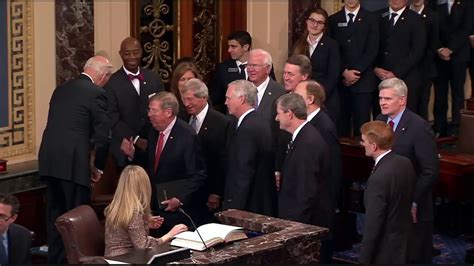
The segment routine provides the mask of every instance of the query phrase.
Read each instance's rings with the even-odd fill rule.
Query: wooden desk
[[[455,152],[440,151],[440,165],[439,180],[435,186],[434,195],[451,200],[463,200],[474,199],[474,155],[453,153]],[[350,138],[341,138],[340,142],[343,159],[343,176],[346,181],[365,181],[369,177],[373,164],[373,160],[365,155],[364,147],[359,142],[360,139]]]

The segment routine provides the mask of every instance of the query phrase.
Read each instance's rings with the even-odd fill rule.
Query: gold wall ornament
[[[150,69],[159,74],[164,83],[169,83],[171,78],[173,55],[173,51],[172,47],[174,27],[173,22],[173,1],[159,0],[154,0],[144,5],[143,10],[143,14],[140,19],[140,29],[139,33],[144,53],[142,60],[144,64],[143,67]]]
[[[7,53],[8,61],[8,67],[4,68],[8,70],[8,86],[0,89],[4,90],[8,90],[8,99],[4,102],[8,102],[8,114],[1,114],[8,116],[8,125],[0,128],[0,157],[5,159],[14,157],[18,158],[23,155],[30,155],[34,153],[35,146],[34,125],[34,69],[33,38],[34,34],[33,29],[33,2],[26,0],[11,0],[6,1],[7,15],[7,25],[2,25],[2,27],[8,27],[7,33],[8,49]]]
[[[194,58],[197,66],[201,73],[205,82],[209,81],[209,74],[215,69],[215,63],[218,59],[216,53],[217,49],[216,38],[213,36],[217,36],[216,27],[216,18],[215,14],[217,9],[216,2],[212,0],[196,0],[195,3],[196,14],[193,18],[193,22],[195,27],[194,42]]]

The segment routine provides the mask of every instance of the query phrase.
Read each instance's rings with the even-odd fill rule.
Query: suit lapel
[[[407,129],[407,125],[409,120],[409,116],[408,114],[409,110],[407,109],[405,109],[394,133],[394,139],[398,139],[402,134],[404,134]]]
[[[258,109],[261,110],[265,110],[268,108],[272,108],[272,101],[273,97],[272,96],[273,92],[273,88],[272,84],[274,81],[270,78],[269,82],[265,90],[265,92],[259,105]]]
[[[129,79],[123,68],[120,69],[121,77],[123,84],[126,84],[126,88],[127,92],[131,98],[132,97],[139,98],[139,93],[138,95],[137,91],[130,80]]]
[[[372,174],[374,174],[380,166],[381,165],[392,156],[392,152],[389,152],[389,153],[382,157],[378,163],[374,166],[374,170],[373,168]]]

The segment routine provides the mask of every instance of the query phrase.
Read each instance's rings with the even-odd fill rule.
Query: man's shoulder
[[[206,114],[206,118],[210,119],[212,122],[217,121],[217,123],[219,123],[226,124],[230,122],[230,118],[219,112],[210,107],[209,106],[208,113]]]
[[[18,237],[25,238],[31,238],[31,231],[26,228],[23,226],[18,224],[12,223],[9,227],[9,234],[14,237],[16,238]]]

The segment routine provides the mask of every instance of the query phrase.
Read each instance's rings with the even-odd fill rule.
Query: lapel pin
[[[207,127],[204,127],[204,130],[207,131],[208,130]]]
[[[323,46],[325,44],[321,42],[321,44],[319,45]]]
[[[404,20],[404,17],[401,17],[401,20]]]
[[[423,17],[426,18],[426,14],[423,14]]]
[[[173,138],[173,136],[169,136],[169,139],[172,140]]]
[[[402,127],[402,131],[405,131],[407,129],[403,128]]]
[[[146,81],[144,81],[143,84],[146,85]]]
[[[358,18],[359,23],[362,19],[360,18]]]
[[[270,92],[268,92],[268,95],[272,95],[272,93]]]

